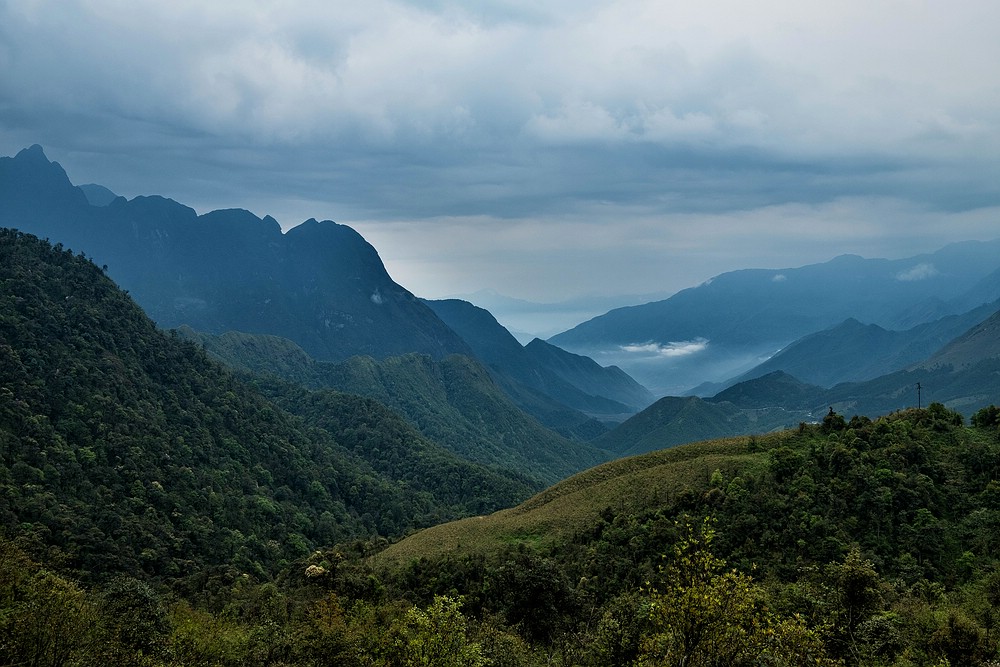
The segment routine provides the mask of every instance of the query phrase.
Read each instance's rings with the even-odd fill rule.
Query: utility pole
[[[922,408],[921,407],[921,383],[917,381],[916,386],[918,393],[918,409]]]

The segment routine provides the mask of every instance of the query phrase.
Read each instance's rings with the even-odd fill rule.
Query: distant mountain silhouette
[[[466,344],[423,303],[389,277],[375,249],[354,230],[330,221],[309,220],[284,234],[273,217],[260,218],[241,209],[215,211],[199,216],[193,209],[161,196],[115,198],[102,207],[90,204],[84,190],[73,185],[59,164],[48,160],[38,145],[20,151],[15,158],[0,158],[0,226],[19,228],[84,253],[100,265],[107,265],[109,275],[132,295],[161,328],[188,324],[195,329],[216,334],[231,330],[275,334],[291,339],[318,360],[341,360],[360,353],[380,358],[417,351],[439,359],[451,353],[472,353]]]
[[[549,339],[552,344],[617,365],[655,392],[681,391],[704,382],[717,382],[743,373],[799,338],[827,329],[851,318],[887,329],[905,329],[962,313],[1000,298],[1000,240],[988,242],[958,242],[933,253],[898,260],[866,259],[848,254],[824,263],[782,270],[748,269],[722,274],[696,287],[686,289],[665,300],[613,310]]]
[[[106,187],[96,184],[84,184],[77,186],[85,195],[89,203],[93,206],[107,206],[116,200],[119,196]]]
[[[920,368],[934,368],[949,367],[955,370],[967,369],[979,364],[986,364],[1000,359],[1000,310],[990,317],[955,339],[928,359],[916,366]]]
[[[925,359],[949,342],[989,316],[1000,307],[1000,302],[993,302],[961,315],[952,315],[902,331],[891,331],[873,324],[863,324],[852,318],[826,330],[808,335],[794,342],[763,363],[727,384],[731,385],[765,375],[774,371],[783,371],[805,382],[823,387],[830,387],[843,382],[856,382],[872,379],[904,368]]]
[[[665,397],[591,443],[619,455],[634,454],[698,440],[740,435],[759,434],[805,422],[818,421],[830,408],[847,417],[855,415],[876,416],[937,401],[967,416],[997,401],[1000,391],[1000,310],[962,334],[919,363],[863,382],[845,382],[828,389],[805,383],[781,370],[738,383],[709,398],[689,397]],[[870,352],[862,345],[854,349],[854,356],[865,357]],[[864,324],[849,321],[845,328],[867,330]]]

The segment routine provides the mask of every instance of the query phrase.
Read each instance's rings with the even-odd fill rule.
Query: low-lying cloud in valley
[[[691,356],[707,349],[709,344],[708,339],[698,338],[690,341],[671,342],[666,344],[654,342],[638,343],[621,346],[621,350],[625,353],[670,358]]]

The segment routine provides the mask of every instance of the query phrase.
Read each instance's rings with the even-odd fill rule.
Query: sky
[[[0,0],[0,155],[37,143],[79,184],[97,182],[122,195],[163,194],[203,212],[236,207],[277,218],[285,230],[313,216],[356,227],[378,250],[392,278],[420,296],[434,298],[486,290],[543,303],[590,295],[671,293],[731,269],[796,267],[843,254],[896,258],[934,250],[954,240],[1000,238],[1000,4],[993,0],[702,0],[497,0],[469,1],[317,0]]]

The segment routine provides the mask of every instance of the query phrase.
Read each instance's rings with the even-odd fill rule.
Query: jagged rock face
[[[295,341],[317,359],[337,360],[361,353],[379,358],[415,351],[440,358],[452,353],[469,353],[468,346],[425,305],[390,278],[375,249],[354,230],[330,221],[310,220],[284,234],[273,217],[260,218],[242,209],[215,211],[199,216],[193,209],[161,196],[118,198],[103,206],[92,206],[83,191],[73,185],[59,164],[48,160],[39,146],[32,146],[12,158],[0,158],[0,225],[30,232],[81,252],[107,267],[109,275],[125,288],[161,327],[185,325],[215,334],[230,330],[277,334]]]

